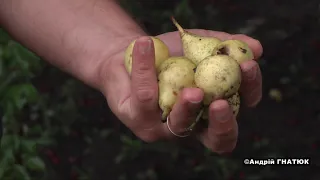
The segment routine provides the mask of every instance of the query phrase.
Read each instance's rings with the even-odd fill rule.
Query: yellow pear
[[[155,52],[155,65],[157,72],[158,72],[159,65],[170,56],[168,47],[166,45],[163,41],[156,37],[151,37],[152,41],[153,40]],[[131,75],[132,67],[132,58],[133,48],[136,40],[133,40],[129,45],[126,50],[125,53],[125,67],[128,73]]]
[[[193,61],[197,66],[204,58],[205,58],[211,55],[212,55],[214,48],[221,42],[219,39],[212,37],[207,37],[194,34],[187,31],[182,28],[175,19],[174,17],[171,17],[173,23],[177,28],[179,32],[181,38],[184,55],[186,57]]]
[[[254,57],[253,53],[249,47],[245,42],[238,40],[227,40],[218,44],[214,50],[212,55],[217,55],[221,54],[230,56],[231,57],[237,61],[240,64],[245,61],[252,60],[254,59]]]
[[[170,57],[160,65],[158,77],[159,81],[158,83],[159,87],[159,105],[162,111],[162,120],[165,121],[167,116],[168,116],[176,102],[178,96],[183,88],[190,87],[195,87],[194,78],[194,70],[196,67],[194,63],[190,60],[184,57]]]
[[[195,71],[195,78],[194,76],[196,86],[204,91],[204,99],[203,101],[204,105],[209,105],[213,101],[217,99],[224,99],[229,97],[234,94],[239,90],[241,83],[241,70],[239,64],[232,58],[226,55],[216,55],[214,56],[210,56],[204,59],[197,67]]]

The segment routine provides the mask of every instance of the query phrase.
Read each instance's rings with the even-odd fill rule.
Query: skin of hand
[[[151,39],[147,36],[142,36],[137,40],[133,50],[133,57],[132,74],[131,79],[126,71],[123,62],[124,52],[123,50],[113,56],[109,61],[105,63],[101,76],[104,77],[104,85],[101,91],[105,96],[111,109],[116,115],[127,127],[131,129],[136,136],[147,142],[152,142],[163,139],[172,139],[176,138],[168,129],[167,125],[161,122],[160,110],[158,106],[158,89],[156,73],[154,65],[154,47]],[[209,108],[209,127],[196,136],[207,148],[218,153],[224,153],[231,152],[236,146],[238,134],[238,125],[226,100],[219,100],[212,102]],[[259,41],[241,34],[233,35],[221,32],[196,29],[188,30],[199,35],[216,37],[222,40],[233,39],[241,40],[247,43],[253,51],[255,59],[245,62],[241,64],[242,74],[243,79],[240,91],[246,105],[253,108],[261,100],[262,92],[262,78],[259,66],[256,61],[262,54],[262,47]],[[196,118],[203,96],[202,90],[195,88],[184,88],[170,115],[170,120],[171,128],[175,133],[183,132]],[[169,32],[158,36],[169,48],[171,56],[176,56],[183,55],[182,47],[178,32]]]

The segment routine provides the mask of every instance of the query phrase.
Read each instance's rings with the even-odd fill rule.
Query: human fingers
[[[129,126],[131,129],[137,136],[146,141],[150,141],[156,139],[155,134],[156,133],[152,133],[155,129],[161,123],[159,107],[158,106],[158,87],[155,66],[155,57],[153,41],[150,37],[142,37],[137,39],[135,45],[133,49],[133,57],[131,79],[131,102],[130,109],[131,121]]]
[[[255,61],[252,60],[241,63],[240,66],[242,70],[242,81],[241,85],[240,90],[241,95],[244,101],[247,106],[252,107],[256,106],[260,101],[262,97],[262,77],[260,69],[258,63]]]
[[[178,135],[186,135],[190,132],[186,132],[186,129],[189,128],[192,123],[194,123],[199,112],[203,98],[204,93],[201,89],[197,88],[184,88],[178,97],[178,99],[169,115],[167,124],[163,124],[163,130],[165,137],[170,139],[175,137],[173,133],[174,133]]]
[[[209,108],[209,121],[208,128],[201,133],[199,137],[201,142],[208,148],[214,152],[219,153],[219,154],[224,153],[231,152],[235,147],[237,142],[238,132],[238,127],[235,116],[233,116],[232,111],[227,101],[223,100],[219,100],[212,102]]]

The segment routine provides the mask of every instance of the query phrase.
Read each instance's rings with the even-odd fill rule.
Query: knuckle
[[[137,89],[137,93],[136,91],[138,101],[143,103],[155,100],[155,99],[157,96],[157,90],[155,88],[149,87],[141,87]]]
[[[216,137],[216,139],[230,139],[232,133],[232,129],[228,130],[225,130],[215,131],[214,134]]]
[[[134,82],[133,87],[134,85],[134,90],[138,99],[138,101],[142,102],[146,102],[157,99],[158,87],[156,80],[156,78],[153,74],[151,75],[144,74],[146,75],[141,75],[135,76]]]
[[[137,75],[144,75],[146,71],[149,71],[153,69],[153,67],[151,63],[147,61],[136,61],[136,71],[135,71]]]

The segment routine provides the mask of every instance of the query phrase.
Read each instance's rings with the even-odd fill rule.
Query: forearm
[[[59,68],[71,74],[94,88],[98,88],[99,84],[99,80],[97,72],[102,63],[114,54],[118,52],[120,48],[124,48],[132,40],[144,33],[126,13],[112,0],[21,0],[0,0],[0,25],[4,28],[18,41],[27,47],[45,60]]]

